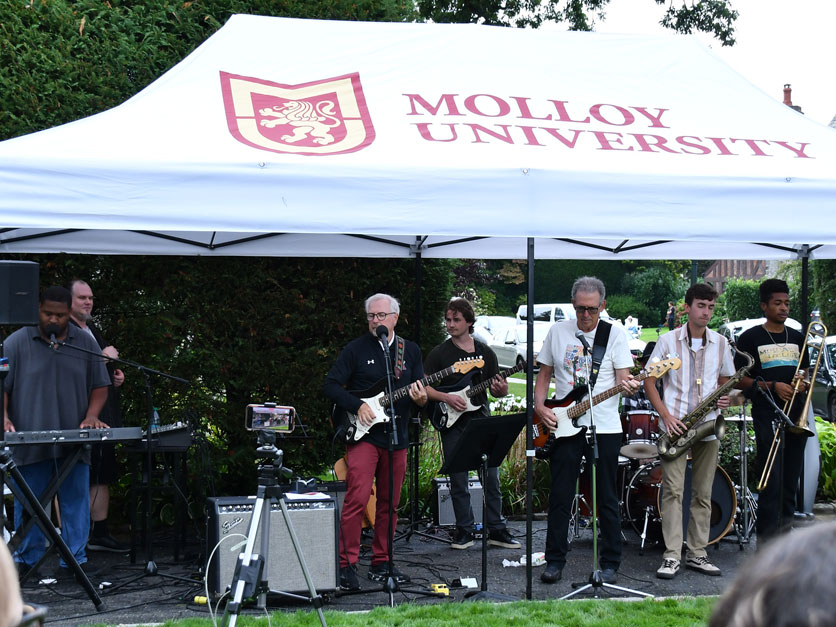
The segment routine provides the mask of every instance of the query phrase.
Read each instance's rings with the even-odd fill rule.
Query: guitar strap
[[[612,325],[604,321],[599,321],[592,349],[592,358],[590,380],[590,387],[593,389],[604,357]]]
[[[396,379],[400,378],[403,371],[404,363],[405,342],[400,336],[396,335],[397,348],[396,357],[396,362],[394,366],[394,374]]]

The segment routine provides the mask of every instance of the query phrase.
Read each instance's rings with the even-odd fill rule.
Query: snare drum
[[[640,459],[657,457],[658,453],[656,446],[656,442],[659,436],[659,415],[654,411],[636,410],[638,411],[629,411],[622,415],[622,426],[625,437],[625,445],[620,449],[620,454],[631,459]]]

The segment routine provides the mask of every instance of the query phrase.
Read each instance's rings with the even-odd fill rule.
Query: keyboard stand
[[[17,540],[16,547],[25,533],[31,528],[31,524],[37,523],[46,536],[51,540],[51,546],[56,546],[59,552],[75,575],[76,579],[86,591],[97,611],[104,611],[104,604],[87,576],[80,566],[64,540],[55,528],[41,503],[26,482],[8,451],[0,449],[0,471],[6,484],[31,517],[26,526],[17,531],[10,545]],[[65,479],[69,471],[69,457],[61,467]],[[76,462],[82,451],[79,446],[72,463]],[[22,578],[24,579],[36,569],[34,568]],[[52,499],[52,495],[47,498],[47,504]],[[63,480],[57,482],[56,490]]]
[[[89,444],[81,445],[74,446],[72,451],[63,457],[64,461],[50,480],[39,500],[40,507],[45,510],[53,500],[60,488],[80,458],[85,447],[89,448]],[[27,507],[21,520],[21,528],[16,531],[15,535],[8,544],[10,552],[14,551],[37,522],[36,518],[31,513]],[[39,566],[49,554],[50,550],[55,544],[48,535],[47,539],[49,543],[43,557],[35,566]],[[22,503],[24,501],[18,498]]]

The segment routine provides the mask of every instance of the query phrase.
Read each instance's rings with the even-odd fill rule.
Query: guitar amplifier
[[[334,497],[323,499],[284,500],[307,568],[317,592],[337,590],[338,584],[337,520]],[[231,584],[238,558],[245,548],[245,537],[248,531],[256,498],[252,497],[219,497],[207,499],[207,557],[218,547],[206,569],[209,593],[216,596],[222,594]],[[270,503],[270,543],[263,576],[272,590],[305,594],[309,591],[282,512],[277,503]],[[255,555],[260,552],[261,525],[260,523],[253,551]]]
[[[437,494],[434,511],[435,517],[435,524],[439,526],[455,526],[456,522],[450,490],[449,478],[445,477],[439,477],[432,480]],[[478,478],[472,477],[468,479],[468,488],[471,498],[471,506],[474,516],[474,520],[477,524],[482,522],[483,497],[482,490],[482,486]]]

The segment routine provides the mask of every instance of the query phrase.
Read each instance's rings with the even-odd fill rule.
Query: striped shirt
[[[670,355],[679,356],[682,362],[679,370],[670,370],[661,378],[664,392],[663,401],[671,415],[681,420],[717,389],[719,377],[731,377],[735,371],[727,338],[707,328],[702,345],[695,350],[690,346],[686,325],[674,330],[659,337],[650,359],[651,363],[658,359],[663,359]],[[712,410],[700,421],[715,420],[719,410]],[[660,429],[665,430],[664,422],[660,421]]]

